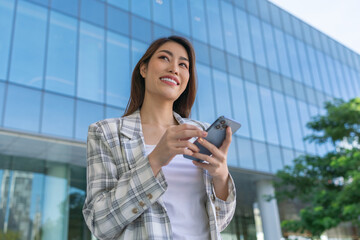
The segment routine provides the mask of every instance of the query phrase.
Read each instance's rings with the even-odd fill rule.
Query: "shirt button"
[[[216,208],[216,211],[220,211],[220,207],[216,206],[215,210]]]
[[[138,213],[138,209],[137,208],[133,208],[132,211],[135,215],[136,214]]]
[[[147,195],[148,199],[152,199],[152,197],[153,197],[151,193],[150,193]]]
[[[145,206],[145,203],[142,201],[140,201],[139,204],[142,208],[143,207]]]

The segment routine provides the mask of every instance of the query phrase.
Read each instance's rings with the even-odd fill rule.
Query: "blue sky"
[[[307,23],[323,32],[359,54],[360,54],[360,0],[268,0],[270,1],[294,15]]]

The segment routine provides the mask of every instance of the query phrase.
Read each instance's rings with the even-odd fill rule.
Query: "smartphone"
[[[241,127],[241,124],[234,120],[227,118],[221,115],[218,119],[213,122],[210,127],[206,130],[208,133],[207,137],[203,138],[205,139],[214,145],[218,148],[221,146],[226,136],[226,130],[227,126],[230,126],[233,134]],[[196,140],[195,140],[194,144],[200,149],[199,153],[210,155],[212,154],[209,150],[202,145]],[[188,155],[182,155],[186,158],[197,161],[201,162],[205,162],[204,161]]]

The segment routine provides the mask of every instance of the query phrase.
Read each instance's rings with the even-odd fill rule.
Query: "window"
[[[148,21],[139,17],[132,15],[131,18],[131,33],[133,38],[147,43],[150,43],[152,38],[151,37],[151,26],[150,21]]]
[[[291,35],[285,34],[285,40],[287,43],[287,47],[289,56],[290,64],[292,72],[293,79],[298,82],[302,82],[301,70],[300,67],[298,55],[296,49],[295,40]]]
[[[314,87],[318,90],[322,91],[323,89],[321,80],[319,75],[317,62],[318,62],[315,55],[315,49],[307,45],[307,50],[309,62],[312,77],[314,85]]]
[[[198,100],[199,106],[198,105],[199,109],[198,108],[199,116],[199,120],[202,121],[206,122],[211,123],[215,120],[216,116],[215,111],[215,105],[214,100],[212,83],[210,69],[209,67],[202,64],[197,63],[198,85],[197,102]]]
[[[219,9],[220,5],[218,0],[207,0],[206,3],[208,26],[209,37],[210,43],[211,45],[221,49],[224,49],[224,45],[222,31],[220,14]]]
[[[225,59],[224,52],[218,49],[211,47],[210,46],[211,58],[212,66],[215,68],[225,71],[226,71],[226,63]]]
[[[131,77],[130,62],[130,47],[129,49],[130,40],[127,38],[114,33],[108,32],[107,37],[107,51],[106,58],[107,56],[106,77],[106,103],[116,106],[126,108],[127,103],[130,96]]]
[[[290,128],[292,132],[293,141],[294,145],[294,148],[301,151],[305,151],[303,140],[303,135],[301,129],[300,117],[299,117],[297,105],[296,100],[290,97],[286,97],[287,107],[289,115],[289,118]]]
[[[241,128],[235,133],[237,135],[246,137],[250,137],[250,129],[248,120],[247,107],[246,99],[243,84],[244,86],[244,81],[241,79],[232,75],[230,75],[230,85],[232,100],[233,107],[234,113],[233,118],[238,121],[242,124]]]
[[[223,23],[225,46],[226,51],[233,54],[237,56],[239,56],[238,46],[238,42],[235,24],[234,20],[235,22],[233,11],[233,6],[227,2],[221,1],[220,0],[221,4],[222,14]]]
[[[81,21],[80,26],[80,36],[78,68],[78,74],[77,97],[99,102],[104,102],[104,29],[99,28],[91,25]]]
[[[256,164],[256,170],[269,172],[270,170],[268,156],[267,149],[265,144],[261,142],[253,141],[254,152]]]
[[[188,11],[189,9],[187,0],[174,0],[170,3],[172,3],[172,17],[174,30],[179,32],[187,36],[190,36],[189,12]]]
[[[271,170],[274,174],[275,173],[279,170],[283,169],[283,164],[282,155],[279,147],[277,146],[272,145],[268,145],[269,154],[270,160]]]
[[[77,17],[78,15],[78,0],[51,0],[51,8],[54,9],[55,9],[64,13],[70,14],[72,16]]]
[[[300,114],[301,125],[303,129],[304,137],[305,137],[311,134],[311,132],[306,126],[307,122],[311,121],[310,120],[309,112],[307,104],[301,101],[298,101],[299,110]],[[310,144],[307,140],[305,143],[306,151],[308,153],[314,154],[316,153],[315,146],[314,144]]]
[[[292,166],[293,165],[293,161],[295,157],[294,152],[293,150],[285,148],[282,148],[282,150],[284,161],[284,165]]]
[[[277,123],[275,115],[273,101],[271,93],[272,92],[268,89],[263,87],[259,87],[260,91],[261,101],[263,108],[263,113],[265,121],[264,121],[266,136],[266,140],[270,143],[276,144],[277,145],[279,144],[278,131]]]
[[[97,25],[103,27],[105,27],[105,7],[104,3],[101,2],[96,0],[81,0],[81,19]]]
[[[292,78],[291,72],[290,69],[289,62],[287,54],[286,43],[285,44],[284,34],[282,31],[275,28],[274,29],[275,37],[277,46],[278,56],[280,68],[281,73],[285,76],[291,78]]]
[[[75,94],[76,60],[77,23],[76,20],[70,17],[54,12],[51,13],[48,41],[47,62],[45,80],[45,89],[73,96]]]
[[[11,36],[12,24],[14,8],[14,3],[16,2],[9,0],[5,0],[7,1],[1,1],[0,4],[0,33],[1,31],[0,38],[0,79],[5,80],[6,80],[7,77],[8,65],[10,45]]]
[[[297,50],[298,48],[298,54],[299,58],[300,68],[302,71],[302,77],[303,81],[302,82],[307,85],[313,87],[313,85],[311,77],[311,73],[309,65],[309,62],[306,53],[306,49],[304,43],[298,40],[296,40]]]
[[[217,116],[223,116],[221,115],[228,116],[228,117],[232,116],[231,107],[229,96],[229,88],[228,84],[227,75],[223,72],[213,69],[212,74],[213,72],[214,86],[215,90],[216,108]]]
[[[45,93],[44,98],[43,108],[42,121],[41,132],[48,134],[71,138],[73,137],[73,133],[74,105],[74,100],[71,98],[61,96],[53,94]]]
[[[120,118],[124,113],[124,109],[116,108],[107,106],[105,110],[106,110],[105,117],[106,118]]]
[[[153,40],[163,37],[167,37],[172,35],[171,32],[171,30],[169,29],[156,24],[153,24]]]
[[[253,60],[252,47],[252,42],[250,36],[250,32],[248,22],[248,17],[247,13],[240,9],[236,8],[236,17],[238,32],[238,37],[240,44],[240,53],[241,57],[247,60],[252,62]]]
[[[253,157],[252,146],[250,139],[238,137],[236,141],[237,143],[237,148],[239,153],[240,167],[250,169],[255,169],[254,156]]]
[[[104,119],[104,110],[103,105],[98,104],[94,104],[86,101],[79,100],[77,101],[76,110],[76,117],[75,134],[75,138],[79,140],[86,140],[89,125],[100,120]]]
[[[259,19],[251,15],[249,15],[250,25],[251,34],[253,45],[253,50],[255,58],[255,62],[260,65],[266,67],[266,63],[264,47],[263,39],[262,35],[262,31]]]
[[[5,112],[4,127],[6,127],[28,131],[35,132],[37,133],[39,131],[40,109],[41,91],[34,90],[9,84],[6,102]]]
[[[253,138],[260,141],[265,141],[264,131],[263,127],[262,116],[262,111],[259,100],[258,90],[258,86],[254,84],[249,82],[245,82],[245,86],[248,106],[248,111],[250,122],[251,131],[252,137]]]
[[[134,0],[130,1],[131,5],[131,9],[132,13],[136,14],[136,15],[140,16],[149,20],[151,20],[150,15],[150,0]],[[162,1],[164,0],[160,0]]]
[[[107,28],[113,31],[124,34],[125,35],[129,35],[129,24],[130,18],[128,13],[119,9],[112,7],[108,4],[107,13]],[[128,2],[126,1],[116,1],[119,2]]]
[[[207,44],[204,44],[198,41],[194,40],[193,39],[193,44],[195,51],[196,56],[196,60],[200,62],[207,64],[205,65],[210,65],[210,63],[209,48]]]
[[[264,35],[264,41],[266,49],[266,53],[267,61],[269,68],[273,71],[279,73],[278,59],[277,52],[276,44],[274,39],[273,32],[273,28],[271,25],[264,22],[262,22],[262,26]]]
[[[9,81],[37,88],[42,88],[43,84],[44,60],[45,52],[46,26],[47,10],[42,7],[23,1],[18,1],[15,28],[10,74]]]
[[[5,93],[5,85],[4,83],[0,81],[0,126],[4,125],[2,123],[2,121],[3,112]]]
[[[191,22],[192,34],[194,38],[205,43],[207,43],[207,30],[206,26],[205,19],[204,5],[203,0],[191,1],[192,0],[189,1],[191,13]]]
[[[159,0],[153,1],[155,0],[152,1],[153,11],[153,21],[158,24],[161,25],[162,25],[168,28],[171,28],[170,8],[170,1],[164,0]]]
[[[145,52],[148,46],[148,45],[141,42],[135,40],[131,40],[131,73],[135,67],[137,63],[138,62]]]
[[[108,4],[111,4],[122,9],[126,11],[129,11],[129,1],[125,1],[113,0],[107,0]]]

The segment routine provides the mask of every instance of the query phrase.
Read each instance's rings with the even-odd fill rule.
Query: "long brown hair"
[[[158,48],[167,42],[172,41],[177,43],[183,46],[187,52],[189,59],[189,80],[186,88],[184,91],[174,103],[172,109],[183,117],[189,117],[191,110],[195,100],[196,94],[197,82],[196,78],[195,59],[195,53],[192,44],[186,39],[182,37],[178,36],[169,36],[171,37],[162,38],[158,39],[151,43],[151,44],[145,53],[136,65],[133,71],[131,81],[131,93],[125,112],[123,116],[127,116],[130,115],[142,106],[144,100],[145,94],[145,79],[141,76],[140,72],[140,68],[142,64],[148,64],[151,58]]]

